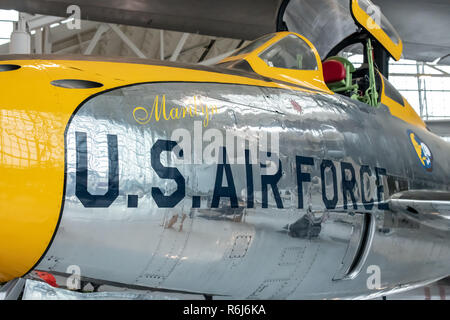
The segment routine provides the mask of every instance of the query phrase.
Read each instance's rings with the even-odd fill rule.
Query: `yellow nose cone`
[[[23,275],[33,268],[43,255],[49,245],[55,231],[60,215],[64,182],[64,130],[67,123],[66,116],[58,111],[58,104],[44,73],[25,63],[0,61],[0,65],[4,63],[19,65],[19,69],[5,68],[0,73],[0,85],[2,92],[0,96],[0,282],[4,282]]]

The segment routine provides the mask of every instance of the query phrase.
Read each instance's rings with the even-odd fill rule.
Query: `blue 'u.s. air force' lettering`
[[[174,208],[185,196],[185,179],[177,168],[171,167],[165,167],[161,162],[161,153],[166,151],[171,152],[177,146],[177,142],[166,140],[157,140],[151,148],[151,165],[160,179],[169,179],[174,180],[177,185],[177,189],[169,196],[164,195],[160,188],[152,187],[152,196],[159,208]]]
[[[347,195],[350,194],[354,210],[358,209],[357,204],[356,198],[354,192],[356,183],[355,172],[353,165],[345,162],[341,162],[342,189],[343,197],[343,206],[346,211],[348,208],[348,202]]]
[[[350,163],[344,162],[340,162],[341,180],[339,184],[335,162],[323,158],[320,165],[320,174],[322,189],[322,199],[324,204],[327,209],[331,210],[336,209],[340,196],[342,200],[344,210],[349,210],[351,201],[351,208],[355,210],[362,209],[363,206],[365,210],[373,210],[374,204],[374,197],[366,198],[365,191],[369,186],[365,183],[365,177],[372,177],[372,171],[368,165],[362,165],[359,170],[360,179],[358,184],[355,167]],[[320,161],[320,159],[315,159],[311,157],[296,156],[297,189],[298,191],[298,209],[304,209],[304,183],[311,183],[312,178],[311,174],[306,171],[308,167],[311,168],[316,164],[315,160]],[[383,196],[384,192],[383,180],[382,176],[387,176],[386,169],[375,167],[376,179],[376,190],[378,206],[379,210],[389,210],[388,204],[384,202]],[[360,190],[362,205],[357,202],[356,190]],[[333,193],[327,192],[326,186],[331,182]],[[331,172],[331,178],[327,178],[327,172]],[[337,193],[340,185],[341,194]]]
[[[231,208],[238,208],[238,201],[233,177],[230,165],[227,160],[227,155],[226,148],[222,147],[220,150],[220,155],[222,159],[221,163],[219,163],[217,167],[215,183],[211,208],[218,208],[219,206],[220,198],[225,197],[229,198],[231,203]],[[226,177],[227,183],[227,187],[222,187],[223,175],[224,171]]]
[[[268,208],[268,187],[270,184],[276,204],[279,209],[283,208],[283,206],[279,191],[277,185],[280,180],[282,176],[282,165],[280,160],[278,160],[278,168],[277,172],[273,175],[261,175],[262,197],[262,208]],[[267,168],[267,164],[261,164],[261,168]],[[271,157],[272,155],[269,151],[266,156]]]
[[[322,188],[322,199],[326,208],[331,210],[336,208],[336,207],[338,200],[337,176],[336,172],[336,168],[333,162],[329,160],[323,160],[320,167],[321,174]],[[332,175],[333,197],[329,199],[326,192],[326,180],[325,172],[327,168],[331,171]]]
[[[360,176],[361,194],[361,198],[363,205],[366,210],[372,210],[374,205],[374,202],[373,198],[369,199],[370,200],[366,199],[366,196],[364,190],[366,189],[365,182],[365,176],[369,177],[373,174],[369,166],[365,165],[362,165],[360,169]]]
[[[373,210],[376,200],[378,209],[383,210],[390,209],[383,199],[384,193],[383,176],[387,176],[386,169],[376,167],[372,169],[367,165],[361,165],[359,169],[349,162],[338,162],[326,159],[318,159],[302,156],[295,156],[295,166],[297,186],[298,209],[305,209],[304,198],[312,181],[320,180],[323,203],[326,209],[331,210],[336,209],[338,202],[341,201],[343,210],[356,210],[360,209]],[[118,140],[117,135],[107,135],[108,155],[108,191],[102,195],[91,194],[88,190],[88,159],[87,134],[83,132],[75,132],[76,144],[76,167],[75,194],[85,208],[108,208],[116,199],[119,195],[119,163]],[[174,208],[186,197],[186,181],[182,174],[177,168],[163,165],[161,158],[163,152],[176,152],[183,157],[183,151],[175,141],[158,139],[149,150],[149,161],[152,168],[158,177],[163,180],[174,180],[177,189],[168,196],[157,186],[151,186],[151,195],[158,208]],[[211,208],[219,208],[222,198],[229,201],[231,208],[239,208],[239,203],[232,168],[228,160],[227,149],[223,146],[219,151],[219,163],[217,164],[211,204]],[[277,158],[278,165],[275,173],[271,174],[261,171],[261,205],[263,209],[269,207],[269,192],[271,188],[277,209],[284,208],[278,185],[283,180],[282,161]],[[254,165],[250,163],[250,151],[245,149],[245,176],[247,203],[246,208],[255,208],[254,185]],[[128,195],[128,208],[138,208],[138,195]],[[192,195],[192,208],[200,208],[201,198],[197,195]],[[260,163],[259,167],[265,170],[266,164]],[[371,178],[376,180],[375,184],[372,189]],[[317,178],[313,175],[317,166]],[[267,156],[271,156],[271,152],[267,152]],[[366,194],[366,190],[374,190]]]
[[[303,201],[303,182],[310,182],[311,180],[311,175],[308,173],[303,173],[302,170],[302,165],[314,166],[314,159],[309,157],[296,156],[296,165],[297,179],[298,201],[298,208],[302,210],[304,206]]]
[[[87,138],[87,134],[82,132],[76,132],[76,180],[75,193],[85,208],[106,208],[110,206],[119,195],[119,167],[118,156],[117,135],[107,135],[108,155],[108,165],[109,169],[108,178],[108,191],[103,195],[93,195],[88,190],[88,161]]]

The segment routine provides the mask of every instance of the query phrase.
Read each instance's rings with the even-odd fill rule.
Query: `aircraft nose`
[[[0,72],[0,85],[4,94],[0,95],[0,282],[5,282],[17,277],[21,277],[33,268],[43,256],[51,241],[59,220],[63,195],[64,179],[64,131],[70,114],[66,115],[60,111],[56,96],[49,89],[48,78],[36,68],[29,67],[26,63],[16,61],[18,68]]]
[[[3,134],[1,141],[0,152],[0,282],[5,282],[24,275],[32,269],[44,254],[51,241],[57,225],[61,208],[63,172],[45,166],[41,167],[37,164],[33,165],[29,155],[24,156],[15,159],[6,155],[10,152],[15,153],[14,143],[11,142],[10,148],[5,148],[4,142],[8,141]]]

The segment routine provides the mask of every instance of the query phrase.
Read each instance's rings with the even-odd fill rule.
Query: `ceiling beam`
[[[112,24],[108,24],[109,26],[122,40],[137,56],[144,59],[147,58],[145,54],[127,37],[117,25]]]
[[[97,30],[89,44],[84,53],[86,55],[90,55],[93,51],[94,49],[101,37],[109,28],[108,26],[104,24],[100,24]]]
[[[177,60],[180,53],[189,36],[189,33],[183,33],[172,55],[170,59],[168,60],[172,61],[176,61]]]

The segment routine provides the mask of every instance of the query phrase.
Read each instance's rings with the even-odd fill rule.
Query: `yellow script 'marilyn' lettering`
[[[134,108],[133,112],[133,116],[136,122],[142,125],[149,123],[152,119],[159,123],[160,119],[169,120],[178,120],[181,118],[185,118],[187,114],[191,118],[197,117],[201,115],[203,118],[203,123],[204,127],[207,127],[209,123],[209,118],[218,112],[217,106],[201,105],[201,114],[199,115],[196,97],[194,95],[194,109],[192,105],[181,107],[173,107],[168,110],[166,106],[166,98],[163,94],[160,104],[159,94],[154,99],[152,107],[149,114],[147,109],[143,107],[138,107]],[[143,116],[137,116],[137,111],[144,112]]]

